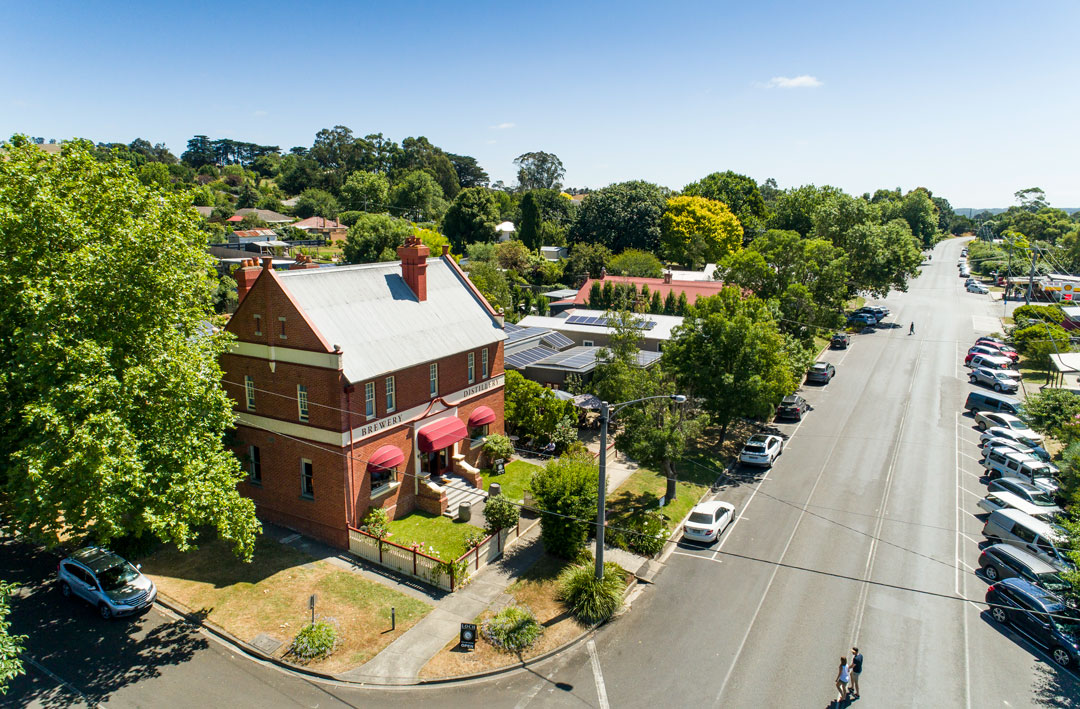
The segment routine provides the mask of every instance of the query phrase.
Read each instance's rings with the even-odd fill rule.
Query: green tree
[[[568,416],[576,416],[572,402],[559,399],[552,390],[525,378],[518,372],[510,370],[505,373],[504,398],[504,416],[508,432],[518,435],[523,438],[532,438],[545,443],[551,438],[560,420]]]
[[[652,314],[661,314],[663,311],[663,305],[660,293],[659,291],[654,291],[651,296],[649,311]]]
[[[842,193],[839,189],[829,186],[819,188],[812,184],[785,190],[778,194],[768,225],[773,229],[794,231],[804,236],[810,235],[814,227],[814,214],[822,203],[831,196]]]
[[[514,239],[495,245],[495,261],[501,269],[508,271],[516,271],[519,275],[528,272],[530,265],[530,252],[521,241]]]
[[[423,171],[431,175],[442,191],[442,196],[449,200],[455,198],[461,187],[457,176],[457,172],[448,155],[439,148],[431,144],[425,136],[402,140],[400,152],[395,155],[395,176],[418,170]]]
[[[1075,427],[1080,411],[1080,396],[1070,390],[1057,388],[1045,388],[1026,397],[1024,402],[1022,419],[1033,429],[1063,441],[1067,440],[1071,428]]]
[[[490,190],[484,187],[472,187],[461,190],[445,214],[442,224],[443,231],[450,240],[456,253],[463,251],[466,245],[477,242],[489,242],[495,239],[495,229],[499,216],[496,202]]]
[[[719,295],[697,300],[693,313],[675,330],[673,338],[664,349],[662,364],[673,372],[684,394],[700,399],[703,408],[720,428],[723,437],[732,421],[742,417],[767,418],[782,398],[794,391],[798,383],[786,351],[786,343],[766,303],[755,297],[743,298],[738,288],[731,286],[723,289]]]
[[[598,493],[598,469],[589,456],[566,456],[549,460],[542,469],[534,473],[528,485],[541,517],[541,538],[548,553],[566,559],[576,559],[585,547],[591,526],[588,520],[595,515]]]
[[[234,422],[233,403],[220,385],[219,356],[229,349],[229,336],[207,330],[216,278],[197,213],[188,207],[188,197],[142,186],[126,164],[95,161],[86,142],[68,142],[62,155],[47,155],[16,135],[0,163],[0,225],[6,256],[0,263],[0,475],[7,525],[50,546],[84,532],[100,543],[121,537],[152,536],[187,550],[200,527],[211,526],[244,558],[250,558],[259,526],[252,501],[240,496],[236,485],[244,476],[238,459],[221,443]]]
[[[10,611],[9,597],[15,588],[14,584],[0,582],[0,695],[5,694],[11,680],[25,672],[20,656],[26,639],[26,635],[12,635],[10,631],[10,622],[8,618]]]
[[[349,230],[343,249],[344,260],[349,263],[368,263],[380,261],[392,261],[398,259],[396,250],[412,232],[413,227],[409,222],[383,214],[365,214],[360,216]]]
[[[468,276],[471,281],[492,306],[505,312],[511,311],[511,299],[509,285],[505,275],[493,263],[482,262],[474,264],[470,263],[468,269]]]
[[[683,191],[683,195],[701,197],[723,203],[737,219],[745,241],[753,238],[764,225],[768,214],[767,208],[756,181],[749,177],[729,171],[712,173],[699,181],[686,186]]]
[[[518,231],[518,236],[529,249],[537,249],[542,245],[541,240],[542,216],[540,204],[534,193],[530,191],[523,195],[520,203],[521,214],[520,227]]]
[[[607,305],[604,301],[601,283],[598,281],[594,281],[591,285],[587,303],[587,305],[590,309],[605,310]]]
[[[335,197],[327,191],[314,188],[310,188],[303,191],[298,200],[294,210],[296,215],[302,218],[317,216],[328,218],[334,218],[340,209]]]
[[[663,309],[663,314],[668,315],[675,315],[677,306],[676,298],[674,290],[669,290],[664,302]]]
[[[349,175],[341,189],[341,203],[346,210],[373,212],[385,212],[389,203],[389,183],[385,176],[377,173],[361,171],[355,171]]]
[[[578,243],[572,247],[563,272],[567,274],[568,280],[573,281],[585,274],[593,278],[599,278],[602,272],[612,257],[611,252],[607,247],[598,244]]]
[[[939,210],[925,188],[918,188],[908,193],[898,205],[897,216],[905,220],[908,224],[912,233],[923,248],[933,247],[938,230]]]
[[[470,156],[458,155],[445,153],[454,168],[460,188],[481,187],[487,187],[490,180],[489,176],[478,164],[477,160]]]
[[[670,192],[666,189],[644,181],[632,181],[612,185],[590,194],[579,209],[568,235],[569,240],[575,244],[587,243],[604,246],[615,252],[620,252],[628,248],[635,248],[656,253],[661,243],[661,218]]]
[[[538,151],[523,154],[514,159],[513,163],[518,169],[517,176],[520,190],[525,191],[537,189],[559,189],[566,170],[561,161],[555,154]]]
[[[663,266],[659,259],[651,253],[637,249],[628,249],[609,260],[609,269],[612,274],[636,277],[647,277],[656,278],[662,276]]]
[[[718,261],[742,247],[743,231],[739,222],[729,209],[721,202],[697,196],[678,196],[668,200],[661,222],[664,249],[668,259],[694,267],[699,264]]]
[[[431,174],[422,170],[416,170],[407,174],[393,186],[390,192],[390,204],[402,215],[410,215],[417,221],[439,221],[448,208],[442,189]]]

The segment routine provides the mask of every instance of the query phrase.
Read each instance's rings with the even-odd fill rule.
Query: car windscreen
[[[129,563],[123,562],[101,571],[97,572],[97,577],[104,591],[115,590],[138,578],[139,572]]]
[[[714,519],[712,514],[701,512],[692,512],[688,521],[697,524],[709,525],[713,523]]]

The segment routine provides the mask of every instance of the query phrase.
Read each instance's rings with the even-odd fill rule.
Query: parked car
[[[960,277],[966,277],[970,276],[970,269],[965,266],[960,269],[960,274],[959,272]]]
[[[989,294],[989,289],[985,286],[980,283],[973,282],[967,284],[966,287],[967,291],[980,294]]]
[[[979,564],[984,576],[992,582],[1008,578],[1021,578],[1052,593],[1059,594],[1069,590],[1069,586],[1056,569],[1037,557],[1023,550],[1007,544],[994,544],[983,549],[979,559]]]
[[[991,482],[988,486],[988,492],[1009,492],[1039,507],[1057,507],[1056,503],[1050,494],[1027,482],[1014,478],[1001,478]]]
[[[1073,668],[1080,657],[1080,616],[1058,596],[1021,578],[1009,578],[993,584],[987,588],[985,599],[990,607],[990,614],[998,623],[1012,627],[1049,652],[1055,663],[1065,668]]]
[[[988,428],[995,427],[1006,428],[1026,438],[1041,444],[1043,436],[1029,428],[1021,419],[1014,415],[1002,412],[980,412],[975,415],[976,427],[985,432]]]
[[[853,313],[847,317],[848,324],[857,325],[874,325],[878,322],[878,318],[872,314],[868,313]]]
[[[981,355],[997,357],[1002,356],[998,351],[987,346],[977,345],[973,345],[967,352],[965,358],[965,364],[969,363],[974,356]]]
[[[831,348],[836,349],[846,349],[850,343],[850,336],[846,333],[842,333],[838,332],[833,334],[830,343]]]
[[[1020,384],[1019,379],[1013,376],[1009,370],[992,369],[983,367],[980,367],[973,370],[969,375],[969,382],[976,384],[982,384],[990,387],[999,392],[1007,392],[1012,393],[1018,391]]]
[[[66,597],[74,596],[84,600],[97,608],[100,615],[104,619],[137,613],[146,609],[156,600],[157,590],[153,582],[140,572],[140,567],[103,548],[91,546],[80,549],[59,562],[57,574],[61,593]]]
[[[684,538],[694,541],[710,543],[714,542],[734,518],[734,506],[730,503],[719,501],[710,501],[696,505],[692,510],[684,526]]]
[[[818,361],[813,364],[807,372],[806,379],[807,383],[815,383],[828,384],[835,375],[835,367],[831,363]]]
[[[1072,569],[1072,565],[1063,549],[1058,547],[1066,540],[1066,534],[1061,527],[1034,518],[1021,511],[1013,509],[1002,509],[991,513],[983,528],[983,534],[992,541],[1007,543],[1025,550],[1038,557],[1060,570],[1068,571]]]
[[[793,418],[797,420],[801,420],[804,414],[810,410],[810,405],[804,398],[798,395],[791,395],[784,397],[776,412],[776,418]]]
[[[1043,521],[1052,522],[1063,511],[1057,506],[1046,507],[1036,505],[1010,492],[1002,491],[990,491],[976,504],[979,508],[989,513],[1002,509],[1017,509]]]
[[[1024,445],[1014,439],[998,436],[994,436],[981,443],[981,450],[984,457],[988,452],[994,448],[1003,448],[1011,450],[1021,454],[1036,458],[1049,466],[1056,476],[1059,472],[1058,468],[1051,462],[1049,454],[1043,448],[1035,448]]]
[[[887,308],[882,306],[864,306],[855,311],[857,313],[868,313],[876,317],[879,321],[888,316],[891,311]]]
[[[1016,365],[1014,361],[1009,357],[997,355],[971,354],[965,360],[965,366],[971,368],[983,367],[1004,370],[1015,369]]]
[[[990,438],[1007,438],[1034,450],[1036,455],[1045,461],[1049,458],[1047,451],[1041,445],[1041,440],[1037,441],[1009,428],[996,426],[986,430],[981,435],[980,440],[984,445]]]
[[[984,346],[990,346],[1016,353],[1015,348],[1002,339],[989,336],[983,336],[978,338],[974,344]]]
[[[771,466],[782,452],[783,440],[780,436],[763,434],[753,434],[747,441],[742,450],[739,459],[741,463],[750,465]]]
[[[1054,471],[1045,463],[1035,457],[1022,454],[1006,448],[997,448],[989,450],[981,462],[985,470],[986,475],[991,481],[1003,477],[1018,478],[1050,494],[1057,494],[1059,486],[1054,477]]]
[[[999,393],[995,394],[979,391],[971,391],[965,401],[964,408],[974,414],[983,411],[1000,412],[1018,414],[1022,409],[1022,404],[1019,399]]]
[[[1014,360],[1019,360],[1019,353],[1012,347],[1006,344],[984,338],[980,338],[974,345],[977,346],[989,348],[996,351],[997,356],[1006,356]]]

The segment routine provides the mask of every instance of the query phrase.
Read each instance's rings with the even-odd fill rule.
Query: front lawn
[[[155,581],[160,592],[210,620],[244,641],[251,642],[262,633],[283,643],[273,655],[282,658],[296,633],[310,621],[309,596],[316,593],[316,616],[335,619],[342,643],[330,657],[312,662],[311,666],[325,672],[336,672],[362,665],[431,611],[429,604],[373,582],[265,536],[259,538],[252,563],[245,564],[234,557],[225,543],[216,541],[202,545],[198,550],[182,553],[168,546],[142,560],[143,571]],[[390,631],[390,607],[396,608],[396,630]]]
[[[482,471],[485,492],[489,490],[491,483],[499,483],[504,496],[513,501],[519,501],[523,499],[525,490],[529,483],[534,472],[541,469],[537,466],[520,460],[515,460],[506,465],[504,474],[497,476],[492,475],[490,468]]]
[[[416,511],[404,518],[391,521],[389,527],[391,534],[388,540],[396,544],[408,547],[415,543],[421,544],[423,553],[434,555],[433,551],[438,552],[438,556],[445,561],[459,558],[466,550],[465,537],[471,533],[483,533],[482,529],[470,524],[453,520],[445,516]]]
[[[708,489],[708,483],[693,482],[697,475],[690,474],[688,479],[680,479],[676,485],[677,495],[675,501],[670,501],[662,508],[658,507],[659,500],[666,493],[667,479],[662,474],[645,468],[640,468],[617,488],[608,495],[608,515],[612,518],[622,518],[630,516],[635,512],[646,510],[660,510],[668,519],[667,527],[669,534],[677,526]],[[685,470],[690,473],[690,465],[682,465],[677,467],[681,473]]]

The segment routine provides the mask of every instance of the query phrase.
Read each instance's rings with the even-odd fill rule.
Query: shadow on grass
[[[201,544],[199,549],[187,552],[178,551],[175,547],[163,547],[141,561],[145,573],[208,583],[219,589],[242,583],[256,584],[280,572],[327,557],[329,553],[311,555],[284,544],[263,533],[257,540],[252,562],[246,563],[234,556],[226,543],[217,540]]]

